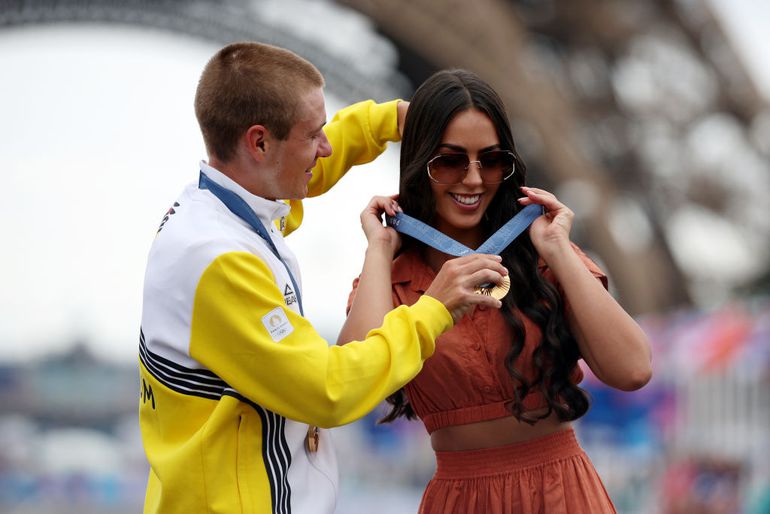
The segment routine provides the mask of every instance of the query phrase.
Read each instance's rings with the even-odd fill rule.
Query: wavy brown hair
[[[587,394],[569,379],[579,357],[577,342],[565,322],[563,302],[555,286],[538,273],[538,255],[526,231],[502,252],[503,265],[508,269],[511,282],[510,293],[504,297],[502,312],[514,335],[504,363],[516,385],[511,409],[513,417],[532,424],[554,412],[563,421],[575,420],[585,414],[589,405]],[[447,125],[457,114],[470,109],[476,109],[487,114],[496,128],[501,148],[514,153],[516,170],[512,177],[500,185],[482,220],[487,235],[491,235],[523,208],[515,199],[522,196],[519,188],[526,183],[526,166],[516,150],[507,115],[501,99],[493,89],[476,75],[466,70],[445,70],[432,75],[417,89],[409,105],[401,142],[399,203],[406,214],[432,225],[435,214],[435,203],[425,165],[436,153]],[[535,377],[529,382],[514,364],[521,352],[525,341],[525,328],[519,312],[526,316],[542,330],[542,340],[533,353]],[[401,416],[414,419],[415,414],[402,388],[387,399],[393,409],[379,421],[390,422]],[[547,410],[539,416],[526,412],[522,401],[531,391],[540,391],[547,402]],[[402,251],[425,245],[411,237],[403,235]]]

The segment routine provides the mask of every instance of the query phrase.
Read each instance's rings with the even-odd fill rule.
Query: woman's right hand
[[[390,216],[395,216],[397,212],[401,212],[401,209],[396,200],[398,195],[388,196],[376,196],[371,199],[369,203],[360,215],[361,224],[368,243],[369,247],[377,246],[382,247],[391,253],[392,257],[400,247],[401,239],[398,233],[393,229],[384,225],[383,224],[382,214],[384,213]]]

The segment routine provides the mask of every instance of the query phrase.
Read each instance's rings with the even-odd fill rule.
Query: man
[[[330,347],[303,316],[298,264],[282,237],[301,223],[301,198],[326,192],[353,165],[369,161],[382,152],[388,140],[398,140],[398,103],[363,102],[342,110],[326,128],[322,76],[309,62],[286,50],[257,43],[237,43],[223,48],[207,63],[200,80],[194,105],[210,160],[201,163],[200,182],[187,188],[166,215],[149,254],[145,282],[140,349],[141,396],[140,422],[145,449],[151,467],[145,503],[145,513],[332,513],[338,488],[336,461],[328,432],[315,428],[337,426],[358,419],[413,377],[434,348],[434,340],[472,305],[500,306],[492,297],[472,294],[474,284],[498,280],[504,271],[495,257],[483,256],[466,257],[439,273],[433,288],[413,306],[396,309],[362,342]],[[380,245],[371,243],[365,259],[381,264],[393,256]],[[369,227],[367,235],[392,229]]]

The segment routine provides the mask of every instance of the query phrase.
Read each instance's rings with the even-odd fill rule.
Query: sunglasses
[[[461,153],[440,154],[432,158],[427,164],[427,169],[430,179],[438,184],[451,185],[461,183],[465,178],[472,163],[476,164],[483,183],[488,184],[499,184],[512,176],[515,171],[515,161],[513,152],[501,150],[495,150],[479,154],[477,161],[471,161],[467,154]]]

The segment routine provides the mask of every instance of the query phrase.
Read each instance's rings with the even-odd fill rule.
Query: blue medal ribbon
[[[398,213],[394,216],[386,216],[386,223],[397,231],[412,237],[444,253],[458,257],[474,253],[499,254],[519,236],[537,218],[544,213],[541,205],[532,204],[525,207],[491,236],[475,251],[449,237],[432,227],[414,218],[403,213]]]
[[[223,187],[213,181],[201,171],[199,179],[199,188],[208,190],[213,194],[233,213],[249,225],[268,245],[273,254],[277,257],[284,266],[294,287],[301,315],[304,315],[299,287],[288,266],[279,253],[267,230],[259,218],[243,198],[234,192]]]

